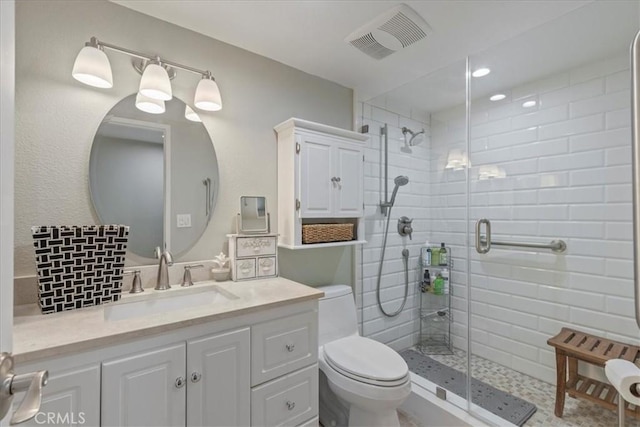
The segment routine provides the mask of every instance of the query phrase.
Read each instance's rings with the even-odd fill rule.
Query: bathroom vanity
[[[43,401],[39,417],[29,422],[37,426],[50,412],[67,419],[66,424],[117,426],[150,426],[317,425],[318,407],[318,301],[323,292],[282,278],[274,278],[238,283],[200,283],[189,289],[173,288],[155,295],[126,297],[119,303],[43,316],[34,307],[16,307],[14,334],[14,357],[20,372],[49,369],[49,383],[43,390]],[[13,404],[18,404],[23,398],[19,395]]]

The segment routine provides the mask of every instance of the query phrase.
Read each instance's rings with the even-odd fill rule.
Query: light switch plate
[[[177,217],[177,227],[180,228],[187,228],[191,227],[191,215],[189,214],[178,214]]]

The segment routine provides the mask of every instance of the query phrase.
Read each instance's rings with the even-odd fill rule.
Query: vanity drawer
[[[235,267],[235,271],[236,279],[241,279],[256,278],[256,259],[254,258],[252,259],[242,259],[236,260]]]
[[[266,255],[275,255],[277,245],[275,236],[271,237],[237,237],[236,257],[246,257]]]
[[[282,425],[295,426],[304,423],[317,416],[319,403],[318,364],[313,365],[252,389],[251,396],[251,425],[262,426],[278,426]]]
[[[276,269],[276,257],[265,257],[261,258],[258,258],[257,269],[257,276],[260,277],[271,276],[275,276],[277,272]]]
[[[255,325],[251,329],[252,367],[251,372],[252,386],[263,383],[277,377],[301,368],[317,361],[318,343],[318,312],[315,310]]]

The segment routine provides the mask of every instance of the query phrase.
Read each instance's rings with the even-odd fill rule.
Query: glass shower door
[[[597,385],[581,387],[578,376],[606,382],[602,369],[588,363],[578,363],[572,395],[579,399],[566,399],[560,412],[555,404],[558,367],[553,347],[546,342],[566,327],[605,340],[640,345],[640,336],[633,309],[633,279],[629,46],[638,29],[638,2],[593,2],[469,59],[469,140],[466,150],[468,159],[470,336],[469,364],[473,379],[470,390],[473,413],[482,416],[493,413],[519,425],[525,422],[559,425],[616,425],[616,411],[601,409],[607,399]]]

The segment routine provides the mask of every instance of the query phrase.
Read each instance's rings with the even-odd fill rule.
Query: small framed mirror
[[[240,200],[239,233],[251,234],[264,233],[269,233],[269,217],[267,209],[266,197],[260,196],[241,196]]]

